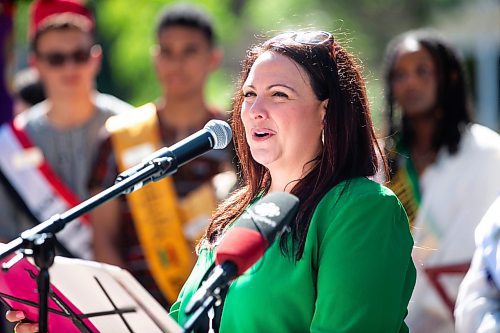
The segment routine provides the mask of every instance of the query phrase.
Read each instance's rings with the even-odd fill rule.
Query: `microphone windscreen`
[[[234,262],[238,268],[237,276],[241,275],[257,261],[262,257],[265,251],[274,240],[278,234],[282,232],[294,219],[299,207],[299,201],[297,197],[288,193],[282,192],[273,192],[252,205],[235,221],[233,226],[226,233],[216,250],[216,264],[220,264],[226,261]]]
[[[219,120],[214,119],[209,121],[203,128],[211,133],[214,139],[213,149],[223,149],[228,145],[232,138],[232,134],[231,127],[225,121]]]
[[[220,265],[224,262],[228,261],[236,264],[237,268],[236,276],[240,276],[242,274],[263,256],[264,253],[268,246],[267,242],[259,232],[245,228],[238,227],[234,227],[227,232],[223,240],[217,249],[216,260],[216,264]]]

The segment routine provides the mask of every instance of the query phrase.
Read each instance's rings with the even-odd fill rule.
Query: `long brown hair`
[[[233,109],[231,118],[235,149],[241,166],[242,186],[220,205],[216,211],[202,241],[213,244],[224,231],[260,193],[265,193],[269,187],[271,180],[269,171],[253,159],[246,139],[243,124],[240,117],[243,100],[241,89],[253,64],[263,52],[272,51],[288,57],[301,66],[308,74],[311,86],[318,100],[329,99],[324,120],[324,143],[322,151],[313,161],[312,170],[296,183],[290,192],[300,198],[300,208],[295,223],[291,225],[292,243],[292,251],[290,251],[286,236],[281,237],[281,248],[284,253],[293,254],[297,260],[301,259],[308,228],[315,208],[326,193],[340,182],[351,178],[374,175],[380,166],[377,157],[381,152],[376,140],[371,119],[364,80],[361,75],[360,67],[349,53],[331,38],[328,43],[314,44],[301,43],[289,38],[282,38],[278,36],[252,48],[243,63],[239,81],[233,101]]]

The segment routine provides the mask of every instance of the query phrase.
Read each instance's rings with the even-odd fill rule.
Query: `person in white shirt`
[[[470,332],[485,333],[489,333],[500,332],[500,196],[490,208],[476,229],[475,235],[476,243],[476,249],[471,266],[460,286],[455,311],[455,323],[456,333],[466,333]]]
[[[453,308],[459,285],[474,254],[474,230],[488,208],[500,192],[500,136],[492,130],[472,122],[470,102],[462,62],[457,52],[447,41],[434,31],[419,30],[406,33],[395,38],[388,46],[386,61],[387,102],[389,107],[389,125],[390,133],[387,137],[385,147],[389,150],[391,174],[389,187],[395,192],[403,203],[409,217],[415,242],[413,257],[418,270],[416,286],[410,303],[407,321],[411,332],[449,333],[454,331]]]

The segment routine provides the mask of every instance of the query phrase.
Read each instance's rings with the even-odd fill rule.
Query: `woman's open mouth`
[[[252,129],[252,137],[256,140],[265,140],[269,138],[274,135],[275,135],[275,132],[272,131],[267,129]]]

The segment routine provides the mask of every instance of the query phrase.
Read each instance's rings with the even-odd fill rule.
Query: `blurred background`
[[[247,48],[261,38],[289,28],[315,28],[334,32],[336,38],[341,41],[362,61],[376,125],[380,129],[380,116],[384,109],[383,101],[382,66],[384,52],[387,42],[396,35],[409,29],[431,27],[440,31],[457,46],[466,61],[468,76],[475,104],[476,118],[478,122],[496,130],[500,130],[500,0],[325,0],[201,0],[189,2],[202,6],[213,16],[219,40],[219,44],[225,55],[222,67],[211,77],[207,93],[210,102],[224,109],[230,109],[233,88],[239,69],[240,62]],[[137,1],[127,0],[88,0],[87,4],[94,10],[97,21],[97,36],[104,49],[104,58],[102,70],[98,78],[98,89],[116,96],[137,106],[155,99],[160,94],[151,61],[150,50],[154,42],[154,25],[156,16],[162,6],[180,1],[150,0]],[[17,0],[13,19],[13,39],[11,43],[11,58],[6,75],[8,81],[16,73],[27,66],[26,60],[28,54],[27,33],[29,0]]]

